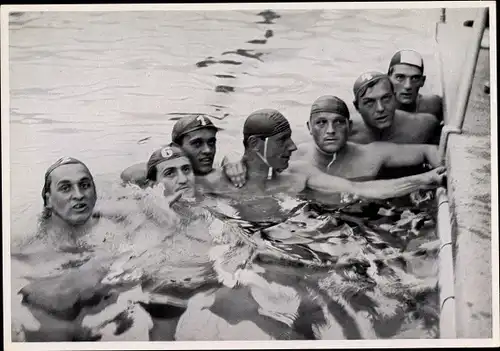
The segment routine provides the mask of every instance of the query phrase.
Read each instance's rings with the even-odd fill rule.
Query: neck
[[[334,164],[336,160],[347,152],[347,144],[346,144],[340,148],[340,149],[335,152],[327,152],[323,150],[322,151],[316,143],[315,146],[314,158],[317,164],[322,167],[327,168],[333,164]]]
[[[86,222],[80,225],[74,225],[67,222],[57,215],[53,213],[50,218],[47,229],[48,229],[48,234],[58,241],[68,241],[72,243],[76,242],[80,238],[86,235],[91,229],[94,225],[98,218],[93,217],[89,218]]]
[[[248,183],[256,183],[261,184],[267,181],[269,172],[269,167],[264,161],[261,157],[254,152],[250,151],[245,151],[244,157],[247,168],[248,179]],[[276,177],[276,172],[273,170],[272,178]]]

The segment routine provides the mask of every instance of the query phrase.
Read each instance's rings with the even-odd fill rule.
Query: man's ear
[[[356,110],[359,112],[358,106],[358,102],[356,100],[352,102],[354,103],[353,104]]]
[[[349,132],[352,130],[353,122],[354,121],[350,120],[348,122],[348,128]]]
[[[259,138],[253,135],[249,137],[247,142],[250,149],[251,149],[254,151],[259,151],[260,147]]]
[[[306,124],[310,134],[312,135],[311,129],[310,126],[310,122],[308,122],[310,121],[306,122]]]
[[[421,79],[421,83],[420,87],[423,87],[425,85],[426,77],[427,76],[422,76]]]
[[[52,209],[52,206],[50,198],[50,194],[51,193],[47,192],[44,194],[45,200],[45,207],[49,209]]]

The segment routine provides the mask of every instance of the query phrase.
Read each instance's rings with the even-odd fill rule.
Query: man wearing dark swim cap
[[[227,185],[222,176],[220,176],[219,187],[204,189],[213,193],[219,193],[227,195],[230,191],[240,198],[242,194],[255,195],[258,191],[268,195],[275,192],[286,193],[293,196],[309,189],[324,194],[348,193],[368,198],[385,198],[402,196],[419,189],[432,188],[441,184],[444,173],[444,168],[439,168],[429,172],[409,177],[391,180],[359,182],[354,182],[339,177],[331,176],[312,167],[308,161],[296,161],[290,162],[290,156],[298,149],[291,138],[292,133],[289,122],[280,112],[270,109],[255,111],[246,119],[243,130],[243,142],[245,149],[243,158],[246,163],[248,171],[246,184],[239,190]]]
[[[154,184],[163,184],[164,188],[164,196],[170,196],[176,194],[182,195],[185,198],[193,198],[195,194],[195,177],[193,172],[191,163],[185,152],[178,146],[172,143],[153,152],[147,164],[147,179]]]
[[[404,167],[418,165],[428,161],[434,168],[440,166],[437,147],[433,145],[400,145],[384,142],[376,142],[366,145],[348,142],[352,124],[348,108],[344,101],[337,97],[328,95],[318,98],[312,105],[309,119],[307,126],[314,142],[299,146],[300,153],[304,155],[299,158],[311,163],[320,170],[328,174],[349,179],[366,180],[376,178],[380,170],[384,167]]]
[[[397,109],[397,101],[395,95],[393,84],[387,75],[379,72],[365,72],[356,81],[353,86],[354,102],[354,106],[360,114],[364,123],[354,125],[351,135],[351,141],[363,144],[367,144],[376,141],[382,141],[393,142],[399,144],[421,144],[436,143],[435,136],[440,124],[434,115],[426,113],[411,113]]]
[[[191,162],[194,175],[198,177],[205,177],[211,174],[214,170],[213,166],[216,150],[216,133],[222,129],[215,126],[206,115],[195,115],[186,116],[176,122],[173,128],[171,137],[172,141],[181,147]],[[146,187],[149,183],[146,176],[146,163],[139,163],[128,168],[122,172],[121,179],[126,183],[131,183],[136,184],[142,187]],[[246,170],[241,165],[232,163],[223,166],[224,171],[228,178],[232,180],[234,185],[238,186],[246,180],[242,175]]]
[[[393,83],[397,104],[397,108],[409,112],[431,113],[440,121],[442,121],[442,100],[440,96],[434,95],[430,95],[426,96],[419,94],[420,89],[424,86],[426,79],[424,72],[424,64],[423,59],[419,53],[413,50],[400,50],[393,55],[390,62],[388,70],[388,75]]]

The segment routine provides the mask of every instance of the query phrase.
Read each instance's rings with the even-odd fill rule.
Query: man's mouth
[[[339,140],[336,138],[325,138],[324,141],[324,143],[335,143]]]
[[[213,163],[213,158],[211,157],[204,157],[199,159],[200,164],[205,165],[212,165]]]
[[[406,93],[402,92],[401,94],[400,92],[400,97],[407,99],[411,99],[412,95],[411,93]]]
[[[73,210],[77,212],[84,212],[88,209],[88,205],[84,203],[79,203],[72,206]]]
[[[388,118],[388,116],[386,115],[378,117],[374,118],[377,120],[375,121],[381,122],[386,121]]]

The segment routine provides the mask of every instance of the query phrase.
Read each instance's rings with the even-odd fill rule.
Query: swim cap
[[[349,109],[343,100],[335,96],[327,95],[318,98],[312,105],[310,114],[312,118],[313,113],[326,112],[333,113],[341,115],[349,119],[350,117]]]
[[[186,156],[185,152],[177,145],[173,143],[165,146],[153,152],[148,161],[147,166],[147,179],[154,181],[156,181],[156,166],[162,162]]]
[[[419,53],[413,50],[401,50],[394,54],[390,62],[389,67],[389,72],[393,66],[398,64],[402,64],[411,65],[421,69],[423,75],[424,69],[424,64],[423,59]]]
[[[389,77],[385,74],[380,72],[374,71],[370,71],[364,73],[358,77],[358,78],[355,82],[353,88],[353,92],[355,97],[355,101],[359,100],[358,99],[358,96],[364,94],[365,90],[366,91],[365,87],[369,84],[373,82],[374,83],[378,82],[379,80],[386,79],[390,82]]]
[[[49,178],[51,173],[57,168],[63,165],[72,164],[81,164],[86,170],[89,174],[93,182],[93,178],[87,166],[82,162],[81,161],[71,157],[61,157],[54,163],[49,167],[45,173],[44,179],[44,185],[42,189],[42,196],[44,204],[45,207],[46,205],[46,200],[45,195],[50,189],[50,183]]]
[[[245,121],[243,129],[243,134],[245,139],[253,135],[265,137],[270,137],[277,134],[291,129],[288,121],[279,111],[272,109],[261,109],[250,114]]]
[[[172,142],[179,144],[181,137],[190,132],[201,129],[205,128],[209,128],[214,129],[218,131],[222,129],[215,126],[209,118],[204,115],[198,114],[187,116],[182,118],[177,121],[174,126],[171,134]]]

